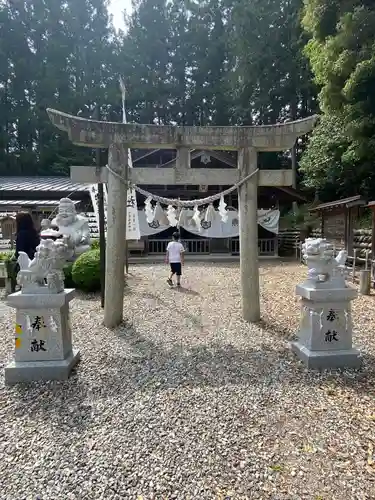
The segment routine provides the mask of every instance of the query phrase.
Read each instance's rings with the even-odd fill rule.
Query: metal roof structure
[[[56,176],[42,177],[30,177],[2,176],[0,178],[0,191],[27,191],[31,192],[35,191],[74,192],[87,192],[90,187],[86,184],[81,184],[72,182],[69,177],[60,177]]]
[[[0,207],[9,207],[14,206],[29,207],[40,206],[51,207],[58,206],[59,202],[59,200],[1,200],[0,198]],[[71,201],[75,204],[79,203],[79,200],[73,200]]]
[[[323,210],[335,208],[344,207],[348,208],[356,206],[361,206],[366,204],[366,202],[361,195],[358,195],[350,197],[321,204],[318,205],[310,209],[310,212]]]
[[[277,189],[283,192],[284,192],[299,201],[307,204],[308,200],[301,192],[296,189],[292,188],[293,187],[279,186],[281,187],[277,187]]]
[[[0,212],[0,220],[8,217],[15,217],[17,214],[17,212],[11,211],[8,211],[4,212]]]
[[[7,192],[1,195],[6,198],[13,196],[17,196],[17,191],[23,197],[29,196],[25,193],[35,193],[50,192],[52,197],[62,195],[62,193],[89,193],[89,185],[84,183],[75,183],[71,181],[69,177],[56,176],[34,177],[30,176],[26,177],[6,176],[0,176],[0,197],[2,192]],[[9,206],[23,206],[27,207],[36,206],[57,206],[58,200],[29,200],[23,199],[11,200],[7,199],[3,200],[0,199],[0,206],[6,207]],[[235,161],[228,153],[224,153],[220,151],[209,151],[210,155],[226,163],[231,166],[235,166]],[[277,189],[286,193],[293,198],[302,202],[306,202],[306,199],[300,192],[289,187],[278,187]],[[197,158],[205,152],[200,150],[194,150],[191,156],[191,159]],[[173,166],[174,160],[161,166],[166,167]],[[153,186],[154,191],[159,193],[161,186]],[[320,206],[315,208],[319,209]]]

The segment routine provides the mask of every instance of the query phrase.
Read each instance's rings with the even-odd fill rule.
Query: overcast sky
[[[131,0],[110,0],[110,6],[109,8],[110,12],[113,16],[113,22],[116,29],[123,28],[124,26],[123,17],[122,13],[125,9],[127,13],[130,13],[131,9]]]

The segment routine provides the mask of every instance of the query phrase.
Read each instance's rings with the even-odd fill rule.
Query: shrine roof
[[[350,208],[356,206],[361,206],[366,204],[366,202],[361,195],[354,196],[321,204],[318,205],[310,209],[310,212],[317,211],[326,210],[336,208]]]
[[[61,192],[88,191],[90,187],[86,184],[75,183],[71,181],[69,177],[55,176],[45,176],[47,177],[37,176],[20,177],[12,176],[0,176],[0,191],[48,191]]]
[[[308,202],[308,199],[299,191],[298,190],[291,187],[283,186],[279,186],[275,188],[285,193],[290,196],[291,199],[297,200],[301,202],[306,203]]]

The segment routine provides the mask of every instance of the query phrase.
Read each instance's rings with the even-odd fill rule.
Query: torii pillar
[[[126,204],[127,185],[118,178],[123,175],[127,160],[126,148],[156,149],[177,149],[176,168],[134,168],[129,173],[130,181],[137,185],[153,184],[168,185],[233,185],[257,169],[257,153],[263,151],[283,151],[292,149],[298,137],[311,131],[316,121],[316,116],[292,122],[267,126],[239,127],[190,127],[130,124],[96,121],[70,115],[49,108],[48,114],[53,124],[67,133],[74,144],[92,148],[109,148],[109,166],[117,175],[102,167],[100,172],[94,167],[71,167],[71,177],[74,182],[91,183],[108,182],[108,216],[106,263],[106,296],[104,314],[104,324],[110,328],[119,325],[123,318],[124,279],[126,210],[122,206]],[[240,258],[243,318],[250,323],[260,321],[260,304],[258,259],[257,192],[258,186],[293,186],[293,170],[261,170],[239,188],[240,246]],[[238,150],[238,169],[190,168],[190,149]]]

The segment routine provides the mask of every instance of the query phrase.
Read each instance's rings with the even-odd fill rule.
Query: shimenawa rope
[[[185,208],[198,206],[210,204],[219,199],[223,196],[228,195],[259,172],[259,169],[256,169],[255,171],[248,175],[230,188],[214,195],[202,199],[192,200],[185,201],[177,199],[171,199],[155,195],[137,186],[132,186],[137,192],[141,194],[147,198],[151,198],[155,201],[166,205],[170,205]],[[128,186],[132,185],[128,182],[119,174],[107,165],[106,167],[111,174],[112,174],[122,182]]]

